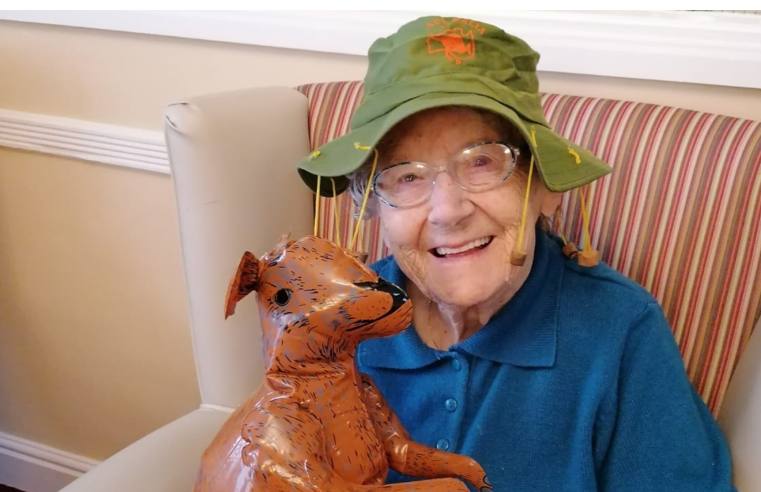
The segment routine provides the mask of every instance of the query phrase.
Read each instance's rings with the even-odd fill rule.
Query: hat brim
[[[405,102],[386,114],[327,143],[305,158],[298,165],[298,171],[302,179],[313,192],[317,192],[317,175],[333,179],[338,195],[346,190],[349,183],[346,175],[357,170],[372,154],[373,150],[387,132],[404,119],[424,110],[446,106],[462,106],[484,109],[502,116],[512,123],[522,134],[531,149],[537,169],[546,187],[552,192],[563,192],[584,185],[610,173],[611,168],[589,151],[573,143],[545,126],[524,120],[509,107],[491,98],[476,94],[440,93],[429,93]],[[319,193],[323,196],[333,196],[333,187],[329,179],[321,180]]]

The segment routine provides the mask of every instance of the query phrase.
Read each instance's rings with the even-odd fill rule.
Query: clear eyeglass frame
[[[456,174],[452,172],[455,161],[450,159],[445,166],[437,167],[433,167],[423,162],[415,161],[406,161],[395,164],[375,173],[371,185],[371,189],[381,202],[392,208],[404,209],[415,207],[423,203],[430,198],[436,183],[435,177],[441,172],[447,172],[456,184],[461,188],[467,191],[474,192],[488,191],[498,186],[508,178],[512,173],[518,158],[520,155],[520,150],[514,145],[508,142],[500,140],[493,141],[485,141],[472,144],[461,150],[457,155],[459,156],[468,151],[481,146],[497,144],[506,147],[510,152],[512,156],[512,160],[504,176],[487,186],[476,189],[470,188],[465,184],[460,182]],[[428,187],[428,192],[413,202],[402,205],[398,205],[391,202],[380,193],[378,193],[377,184],[379,176],[391,169],[401,166],[411,164],[416,164],[421,165],[430,170],[436,172]]]

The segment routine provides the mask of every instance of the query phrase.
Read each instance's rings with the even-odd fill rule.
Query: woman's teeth
[[[434,253],[435,251],[436,256],[442,257],[444,256],[457,254],[466,252],[473,249],[480,248],[484,247],[490,243],[492,239],[491,237],[486,237],[477,239],[461,247],[457,248],[451,248],[443,247],[435,248]]]

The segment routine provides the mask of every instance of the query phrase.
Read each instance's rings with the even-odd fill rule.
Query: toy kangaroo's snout
[[[392,298],[392,306],[391,310],[394,311],[400,308],[409,300],[407,294],[400,288],[394,284],[389,282],[382,278],[380,278],[375,282],[355,282],[355,285],[361,288],[365,288],[390,294]]]

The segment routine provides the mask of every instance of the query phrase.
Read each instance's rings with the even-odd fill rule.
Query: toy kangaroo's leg
[[[324,490],[334,492],[469,492],[467,486],[462,482],[453,478],[441,478],[437,479],[406,483],[392,484],[377,486],[361,486],[350,484],[344,486],[345,488],[329,488]]]
[[[425,478],[434,477],[455,476],[472,484],[481,492],[491,492],[492,488],[483,469],[476,461],[469,457],[439,450],[409,440],[402,443],[406,448],[403,453],[399,453],[398,459],[404,461],[399,472],[409,476]],[[394,446],[397,451],[400,447],[397,442]]]
[[[251,481],[238,480],[232,485],[218,486],[212,483],[205,490],[217,492],[469,492],[464,483],[452,478],[434,480],[409,484],[363,485],[347,482],[332,469],[323,452],[326,446],[324,436],[320,429],[320,423],[314,415],[301,409],[290,400],[282,403],[271,402],[254,417],[242,424],[242,436],[244,444],[241,451],[242,462],[250,471]]]
[[[381,394],[370,377],[362,374],[367,404],[372,416],[377,432],[384,442],[384,446],[391,468],[405,475],[422,478],[453,477],[460,478],[470,483],[481,492],[493,491],[491,485],[482,467],[472,458],[462,455],[443,451],[423,445],[412,440],[400,421]]]
[[[333,471],[321,451],[326,448],[322,432],[314,432],[319,423],[309,412],[300,412],[291,401],[281,405],[271,404],[266,411],[270,417],[243,424],[243,437],[248,444],[242,448],[243,463],[256,473],[251,474],[253,481],[249,483],[236,483],[234,488],[210,487],[213,492],[469,492],[465,484],[455,478],[443,478],[411,483],[380,485],[360,485],[347,482]]]

